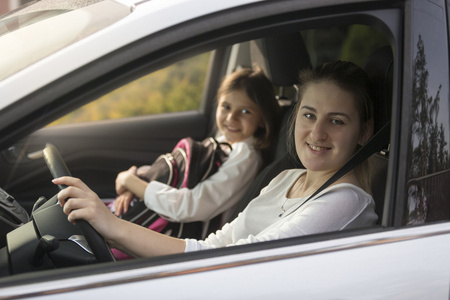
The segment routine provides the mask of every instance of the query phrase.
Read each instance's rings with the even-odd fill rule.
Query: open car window
[[[212,53],[208,52],[178,62],[170,66],[142,77],[115,90],[55,121],[50,125],[69,124],[105,120],[110,120],[124,118],[194,110],[199,110],[206,79],[209,61]]]

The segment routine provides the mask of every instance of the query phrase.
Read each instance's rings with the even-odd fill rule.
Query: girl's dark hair
[[[362,133],[365,129],[365,126],[369,126],[373,120],[373,98],[368,77],[364,70],[351,62],[339,61],[332,61],[319,66],[314,69],[306,69],[301,71],[299,77],[300,80],[299,95],[297,102],[290,117],[287,133],[287,148],[292,157],[298,159],[295,146],[295,127],[296,117],[304,94],[307,88],[312,84],[318,84],[324,82],[330,82],[353,95],[360,115],[360,123],[364,126],[361,131]],[[370,190],[366,183],[367,179],[359,179],[366,190]],[[368,166],[363,166],[365,172]],[[356,171],[360,174],[360,169]]]
[[[259,150],[263,150],[269,147],[273,141],[278,131],[278,127],[281,109],[275,96],[274,89],[270,81],[259,68],[252,69],[246,68],[234,72],[225,78],[218,91],[218,100],[222,96],[238,90],[243,90],[247,94],[249,98],[257,104],[260,110],[264,124],[264,128],[258,128],[253,136],[256,138],[255,148]]]

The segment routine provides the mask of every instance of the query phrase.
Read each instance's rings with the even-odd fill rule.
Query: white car
[[[0,17],[0,299],[85,299],[139,297],[161,297],[172,299],[448,299],[450,294],[450,195],[449,0],[315,0],[254,1],[250,0],[84,0],[76,1],[40,0]],[[115,175],[131,166],[151,163],[161,153],[169,152],[179,139],[188,136],[201,140],[214,130],[216,91],[223,77],[238,68],[259,65],[271,79],[288,116],[290,107],[295,100],[298,70],[336,59],[349,60],[366,69],[376,89],[377,129],[386,125],[390,134],[370,159],[375,162],[372,182],[379,220],[377,226],[155,258],[114,261],[107,255],[109,249],[103,240],[68,222],[54,198],[58,190],[51,182],[52,175],[40,154],[47,144],[55,145],[73,175],[82,179],[102,198],[113,198]],[[282,129],[277,145],[273,145],[274,157],[257,178],[240,204],[240,210],[280,170],[290,166],[285,160],[285,137]],[[45,236],[59,239],[59,247],[46,243]],[[87,236],[68,240],[72,235]]]

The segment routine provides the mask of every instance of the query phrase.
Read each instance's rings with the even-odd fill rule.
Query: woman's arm
[[[71,177],[63,177],[52,180],[54,184],[69,186],[58,193],[58,199],[63,209],[64,213],[68,215],[68,220],[74,224],[79,219],[83,219],[89,222],[104,238],[109,245],[135,257],[143,257],[181,253],[185,252],[185,241],[160,234],[140,226],[118,218],[112,214],[95,193],[85,184],[79,179]]]
[[[118,218],[120,225],[110,228],[118,228],[118,231],[116,235],[113,239],[106,240],[109,245],[133,257],[145,257],[167,255],[180,253],[184,253],[186,245],[185,241],[155,232],[149,229]]]

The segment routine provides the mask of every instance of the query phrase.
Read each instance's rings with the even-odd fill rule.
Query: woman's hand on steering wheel
[[[86,184],[79,179],[74,177],[64,176],[53,180],[54,184],[68,186],[58,193],[58,199],[62,207],[65,214],[68,215],[68,220],[75,224],[78,220],[83,219],[90,223],[107,241],[111,232],[111,227],[110,223],[117,219],[109,210],[99,198],[96,193],[91,190]]]

